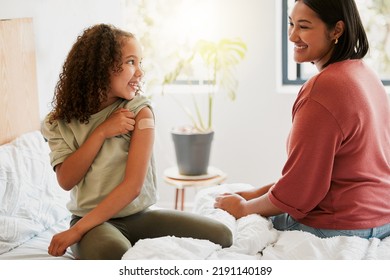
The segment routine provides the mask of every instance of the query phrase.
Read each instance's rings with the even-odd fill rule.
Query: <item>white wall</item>
[[[212,150],[211,165],[218,167],[228,173],[228,183],[241,182],[258,186],[270,183],[278,179],[286,157],[285,144],[291,122],[291,110],[296,94],[285,94],[277,93],[277,71],[276,58],[279,53],[278,39],[281,35],[276,23],[276,8],[275,1],[261,0],[225,0],[220,2],[221,6],[219,17],[230,36],[238,34],[247,44],[248,48],[246,60],[240,65],[239,71],[240,86],[235,103],[221,95],[216,99],[214,121],[215,137]],[[160,97],[155,99],[158,116],[158,137],[156,145],[159,173],[161,174],[165,168],[175,164],[173,145],[169,133],[172,126],[186,121],[186,117],[178,108],[169,106],[175,104],[170,98]],[[174,196],[169,187],[164,186],[166,190],[165,197]],[[188,196],[186,200],[190,202],[192,197]]]
[[[121,0],[113,0],[111,1],[103,0],[0,0],[0,19],[28,17],[32,17],[34,25],[36,49],[37,61],[37,68],[38,90],[40,97],[40,116],[43,118],[51,108],[50,104],[61,67],[68,52],[79,34],[87,27],[93,24],[100,23],[111,23],[118,26],[122,23]]]
[[[296,94],[277,94],[277,69],[276,60],[279,50],[278,40],[281,35],[277,26],[276,1],[262,0],[220,0],[220,14],[225,30],[229,30],[229,34],[237,34],[247,43],[248,49],[246,60],[241,64],[239,74],[240,86],[235,103],[222,96],[218,96],[215,105],[214,127],[216,132],[213,144],[211,164],[228,173],[228,183],[241,182],[256,185],[262,185],[277,180],[285,159],[285,141],[291,124],[291,108]],[[76,37],[85,27],[98,22],[108,22],[121,27],[123,20],[122,0],[65,0],[0,0],[0,18],[33,17],[36,39],[38,84],[41,118],[48,112],[55,84],[64,59]],[[155,151],[160,193],[160,206],[172,207],[174,190],[162,182],[163,170],[175,164],[175,156],[169,131],[179,120],[184,121],[185,117],[170,97],[155,96],[154,100],[157,122]],[[186,200],[190,203],[195,192],[189,191]]]

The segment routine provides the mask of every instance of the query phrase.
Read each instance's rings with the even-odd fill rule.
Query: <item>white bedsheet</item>
[[[51,240],[52,236],[57,233],[65,230],[69,228],[69,223],[70,217],[60,221],[52,227],[46,230],[15,248],[10,251],[0,255],[0,260],[70,260],[74,259],[74,258],[69,248],[62,257],[54,257],[49,255],[47,251]]]
[[[297,231],[287,231],[285,232],[280,232],[277,242],[266,247],[261,254],[263,254],[262,259],[305,259],[340,260],[373,260],[375,259],[390,260],[390,239],[389,237],[381,241],[376,238],[369,239],[369,240],[357,237],[347,237],[319,238],[309,233]]]
[[[22,135],[10,143],[0,146],[0,258],[19,255],[23,256],[22,248],[32,249],[35,240],[39,246],[42,238],[51,232],[50,239],[43,241],[46,243],[50,242],[52,234],[59,223],[70,216],[69,212],[66,208],[66,204],[69,199],[69,194],[63,190],[58,186],[57,180],[49,161],[49,148],[42,135],[39,131],[34,131]],[[44,244],[44,252],[47,251],[48,244]],[[32,250],[28,251],[32,254]]]
[[[229,213],[213,208],[214,197],[219,193],[230,192],[251,188],[251,186],[244,184],[226,184],[205,189],[197,193],[194,212],[222,221],[232,230],[234,239],[232,247],[222,249],[211,241],[187,238],[179,238],[172,236],[141,240],[126,252],[122,259],[158,259],[162,260],[177,259],[235,259],[239,260],[248,259],[259,259],[272,260],[277,259],[290,260],[294,259],[301,260],[316,259],[327,260],[331,259],[335,260],[346,259],[350,260],[363,259],[379,259],[390,260],[390,237],[381,241],[375,238],[368,240],[357,237],[336,237],[323,239],[308,233],[297,231],[290,231],[282,232],[275,230],[269,220],[257,215],[250,215],[236,221]]]

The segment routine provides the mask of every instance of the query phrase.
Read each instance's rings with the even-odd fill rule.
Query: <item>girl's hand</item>
[[[119,108],[110,115],[97,129],[100,129],[103,134],[105,138],[110,138],[127,133],[134,130],[135,122],[135,117],[134,113],[128,110],[123,108]]]
[[[67,248],[81,240],[82,236],[82,235],[77,232],[74,228],[71,228],[67,230],[58,234],[54,235],[52,239],[48,249],[48,253],[53,256],[60,256],[64,255],[67,249]]]
[[[214,205],[215,208],[219,208],[228,212],[229,213],[237,219],[238,219],[247,215],[246,210],[246,200],[241,196],[237,194],[232,194],[226,193],[228,194],[223,194],[216,197]]]

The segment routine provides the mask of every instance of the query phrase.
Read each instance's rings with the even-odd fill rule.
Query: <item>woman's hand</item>
[[[48,253],[53,256],[60,256],[64,255],[67,249],[67,248],[81,240],[82,236],[82,235],[75,230],[75,228],[71,228],[67,230],[58,234],[54,235],[52,239],[48,249]]]
[[[273,183],[262,187],[251,190],[234,193],[223,194],[216,197],[214,207],[219,208],[226,211],[232,215],[237,219],[246,216],[250,214],[258,214],[264,217],[274,216],[275,215],[282,214],[283,212],[271,203],[271,202],[268,198],[268,192],[273,185]]]
[[[236,218],[237,219],[238,219],[247,215],[246,210],[246,200],[241,196],[237,194],[226,193],[216,197],[214,205],[215,208],[219,208],[226,211]]]
[[[124,108],[119,108],[110,115],[98,128],[103,134],[105,138],[110,138],[127,133],[134,130],[135,120],[134,121],[135,116],[134,113]]]

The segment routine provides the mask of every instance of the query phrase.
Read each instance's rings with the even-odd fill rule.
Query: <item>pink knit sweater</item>
[[[301,89],[293,108],[293,121],[287,145],[288,158],[283,169],[281,179],[272,187],[269,197],[272,203],[281,210],[288,213],[298,221],[311,227],[331,229],[361,229],[379,226],[390,222],[390,109],[389,100],[381,81],[361,60],[350,60],[332,64],[308,81]]]

